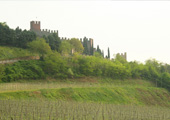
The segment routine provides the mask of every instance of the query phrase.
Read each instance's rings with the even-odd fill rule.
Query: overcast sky
[[[148,59],[153,58],[161,62],[170,63],[170,2],[166,1],[137,1],[139,2],[133,1],[80,1],[39,1],[0,1],[0,22],[6,22],[10,27],[15,29],[18,25],[22,29],[30,30],[30,21],[35,20],[41,21],[41,29],[59,30],[59,36],[62,37],[73,38],[71,37],[82,38],[85,36],[89,38],[93,38],[95,48],[98,44],[102,50],[103,49],[106,56],[108,46],[110,49],[111,55],[118,53],[127,52],[127,57],[128,61],[138,61],[143,62]]]

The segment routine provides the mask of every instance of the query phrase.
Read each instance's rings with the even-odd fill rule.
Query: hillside
[[[64,120],[71,119],[78,120],[82,119],[89,120],[140,120],[168,120],[170,117],[170,111],[169,107],[170,103],[170,93],[166,89],[162,88],[156,88],[151,82],[143,80],[117,80],[107,79],[91,78],[86,78],[55,81],[57,80],[50,80],[46,81],[42,80],[32,81],[25,81],[10,83],[0,83],[0,118],[8,120],[15,119],[20,119],[24,120],[31,119],[42,119],[46,120],[57,119]]]
[[[147,81],[141,80],[126,80],[122,81],[118,80],[111,80],[110,78],[110,82],[102,82],[105,80],[97,80],[95,77],[93,82],[92,79],[93,78],[89,78],[90,81],[83,81],[86,79],[80,79],[81,82],[76,82],[76,80],[73,81],[68,83],[67,81],[63,82],[40,82],[18,83],[5,83],[1,84],[0,89],[0,99],[24,99],[22,100],[31,99],[37,99],[58,100],[70,101],[89,102],[94,102],[118,104],[133,105],[139,105],[154,106],[156,105],[165,107],[170,105],[170,94],[166,89],[162,88],[157,88],[151,83]]]
[[[6,60],[11,59],[24,57],[29,56],[33,56],[37,54],[32,53],[27,49],[18,48],[14,47],[0,46],[0,60]]]
[[[136,61],[127,62],[126,55],[123,57],[118,53],[114,59],[110,59],[110,52],[108,47],[108,56],[105,58],[98,45],[97,51],[93,51],[93,44],[90,51],[87,45],[82,43],[79,39],[73,38],[70,40],[61,40],[58,34],[52,34],[43,38],[36,37],[35,33],[28,31],[23,31],[18,28],[15,30],[9,29],[6,24],[4,28],[12,32],[8,35],[6,31],[1,31],[6,34],[0,40],[1,45],[5,45],[0,47],[0,60],[2,64],[0,64],[0,119],[5,120],[36,120],[41,119],[48,120],[64,120],[68,119],[79,120],[154,120],[166,120],[170,119],[170,109],[168,108],[170,104],[170,65],[161,63],[153,59],[148,60],[143,64]],[[32,58],[37,57],[34,53],[38,53],[41,59],[33,59]],[[15,62],[8,62],[9,58],[15,60]],[[16,46],[19,48],[13,47],[8,47],[11,46]],[[22,59],[27,58],[28,55],[30,59]],[[90,41],[84,40],[88,43]],[[7,62],[2,62],[6,60]]]

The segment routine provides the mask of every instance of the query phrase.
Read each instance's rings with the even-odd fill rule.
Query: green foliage
[[[106,59],[100,58],[102,57],[85,56],[81,56],[77,57],[77,59],[72,59],[73,61],[71,62],[78,64],[77,67],[74,63],[72,67],[75,74],[76,73],[77,73],[88,76],[98,76],[109,77],[117,79],[118,77],[118,79],[122,79],[130,77],[130,71],[124,66],[120,64],[121,65],[118,65],[111,61]],[[74,61],[75,60],[77,61]]]
[[[5,76],[1,79],[5,82],[18,81],[16,80],[23,79],[36,79],[45,78],[44,70],[43,72],[41,65],[43,64],[39,61],[35,60],[31,60],[27,61],[23,61],[17,62],[13,64],[6,65],[4,72],[5,72]]]
[[[123,64],[125,64],[127,62],[120,54],[116,54],[116,56],[114,60],[115,62],[119,62]]]
[[[0,23],[0,33],[1,35],[0,40],[0,44],[3,45],[12,45],[14,43],[15,37],[15,31],[9,28],[6,24],[2,23]]]
[[[74,87],[70,87],[47,89],[41,89],[22,91],[10,92],[6,92],[0,93],[0,98],[3,99],[8,98],[16,100],[17,99],[37,99],[53,100],[72,101],[100,103],[123,104],[130,105],[153,105],[160,106],[169,107],[170,104],[169,97],[170,96],[168,91],[164,89],[160,88],[144,87],[125,86],[109,87],[102,85],[96,85],[96,87],[84,86],[79,86],[78,84]]]
[[[1,65],[0,72],[0,79],[4,81],[13,81],[21,79],[34,79],[43,78],[45,75],[56,78],[62,78],[86,76],[92,76],[107,77],[115,79],[126,79],[130,78],[141,79],[145,79],[153,82],[157,86],[166,88],[170,91],[170,65],[166,64],[160,63],[154,59],[147,60],[145,64],[142,64],[135,61],[133,62],[127,62],[121,55],[117,54],[115,60],[103,59],[104,54],[99,47],[99,44],[97,47],[97,51],[93,54],[93,46],[89,46],[89,42],[86,36],[83,40],[83,45],[78,39],[74,38],[68,41],[61,41],[57,33],[55,33],[43,38],[36,38],[35,33],[25,30],[21,30],[19,27],[14,30],[9,28],[6,23],[0,23],[0,44],[4,46],[9,46],[11,47],[6,47],[0,47],[0,60],[7,59],[22,57],[27,56],[32,56],[33,54],[27,50],[20,49],[30,47],[28,48],[34,53],[38,53],[42,57],[44,61],[41,61],[41,65],[37,62],[33,62],[31,63],[27,61],[19,62],[9,65]],[[76,52],[71,56],[66,56],[70,54],[73,49]],[[108,47],[108,54],[106,58],[110,58],[110,51]],[[79,54],[81,53],[88,55],[95,55],[93,56],[84,56]],[[60,52],[61,54],[57,53],[56,51]],[[21,47],[20,48],[14,48],[17,47]]]
[[[34,32],[28,31],[26,30],[22,31],[21,29],[17,28],[15,30],[15,39],[13,43],[13,46],[24,48],[27,48],[27,43],[28,43],[36,39],[36,36]]]
[[[66,78],[67,76],[67,69],[68,69],[67,65],[67,61],[61,57],[59,53],[53,53],[49,54],[49,55],[45,57],[44,62],[44,68],[43,68],[46,74],[47,74],[52,77],[53,76],[55,78]]]
[[[70,43],[73,47],[73,49],[76,51],[74,52],[82,53],[84,49],[82,44],[78,39],[74,38],[73,38],[69,41]]]
[[[48,43],[46,43],[46,41],[42,38],[35,38],[37,39],[33,41],[29,43],[28,42],[28,46],[30,50],[31,51],[32,51],[36,53],[40,54],[41,57],[44,57],[45,54],[50,54],[52,52],[50,47]]]
[[[94,52],[94,46],[93,46],[93,42],[91,43],[91,40],[88,40],[88,38],[84,37],[83,40],[82,44],[83,44],[84,50],[83,50],[83,53],[84,55],[94,55],[93,51]],[[93,41],[93,40],[92,41]]]
[[[5,73],[5,71],[4,73],[5,68],[3,64],[0,64],[0,81],[1,83],[3,76],[4,78]]]
[[[165,88],[169,89],[170,91],[170,74],[166,72],[164,72],[161,74],[161,78],[158,82],[159,86]]]
[[[166,88],[170,90],[170,72],[167,64],[163,65],[162,63],[159,63],[154,60],[149,60],[144,64],[139,63],[135,61],[133,62],[129,62],[125,61],[120,57],[121,59],[110,61],[112,60],[105,59],[100,56],[99,55],[97,51],[94,56],[87,56],[76,54],[72,55],[74,56],[69,56],[65,57],[56,52],[51,52],[51,50],[49,49],[50,53],[42,50],[41,54],[47,54],[44,58],[41,65],[37,65],[37,63],[32,63],[29,68],[24,64],[29,63],[18,62],[11,65],[6,65],[4,70],[5,72],[5,76],[4,74],[0,75],[4,77],[1,77],[3,81],[13,81],[21,79],[34,79],[43,78],[43,76],[47,76],[55,78],[70,78],[84,76],[90,76],[105,77],[115,79],[127,79],[131,78],[138,79],[145,79],[151,81],[156,85],[154,86],[162,87]],[[49,45],[41,38],[37,44],[46,44],[48,49]],[[38,40],[36,40],[32,42],[35,47],[33,47],[34,50],[36,46],[37,47],[35,42]],[[32,72],[34,71],[35,68],[35,71],[39,71],[40,69],[40,73],[38,72]],[[43,45],[42,45],[38,47],[41,49]]]
[[[110,59],[110,51],[108,47],[108,53],[107,58]]]
[[[64,40],[66,41],[62,41],[60,47],[59,48],[59,52],[63,55],[67,55],[71,54],[71,51],[73,47],[70,43],[71,42]]]
[[[83,45],[84,49],[83,54],[88,55],[90,54],[90,52],[88,48],[88,40],[85,36],[83,39]]]
[[[97,52],[101,54],[102,54],[102,52],[100,48],[99,49],[99,45],[97,45]]]
[[[103,57],[100,53],[96,51],[95,53],[94,51],[94,56],[96,57],[103,58]]]
[[[10,46],[25,48],[27,47],[27,43],[33,41],[36,37],[35,33],[34,33],[30,31],[25,31],[27,30],[22,31],[21,29],[17,28],[15,30],[11,29],[4,23],[0,23],[0,32],[1,36],[0,39],[0,43],[1,45]]]
[[[30,50],[20,48],[12,47],[10,47],[0,46],[0,60],[10,59],[15,58],[25,57],[28,56],[32,56],[37,55],[33,52],[28,51]]]
[[[74,74],[71,68],[69,68],[68,71],[68,77],[73,78]]]
[[[49,43],[50,46],[52,50],[60,51],[59,50],[59,46],[60,48],[61,41],[57,33],[52,33],[54,34],[50,34],[48,37],[44,36],[44,40],[45,39],[47,43]]]

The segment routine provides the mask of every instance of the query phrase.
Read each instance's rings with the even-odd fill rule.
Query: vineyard
[[[11,100],[1,100],[0,103],[0,120],[169,120],[170,118],[170,109],[166,108],[153,107],[149,107],[126,105],[114,105],[110,104],[94,103],[83,103],[77,102],[55,101],[31,101]]]
[[[168,106],[170,105],[170,95],[168,91],[162,88],[157,88],[151,83],[146,81],[140,80],[126,80],[122,81],[118,80],[115,80],[109,83],[109,80],[104,83],[100,81],[95,81],[88,82],[83,79],[82,78],[81,82],[71,81],[57,82],[51,81],[45,82],[41,81],[37,82],[3,83],[0,84],[0,120],[170,120],[170,110]]]

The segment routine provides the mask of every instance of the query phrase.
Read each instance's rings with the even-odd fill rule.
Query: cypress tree
[[[108,46],[108,57],[107,55],[108,59],[110,59],[110,51]]]
[[[94,53],[93,49],[93,45],[92,43],[91,50],[90,54],[93,55],[94,54],[93,51]]]

